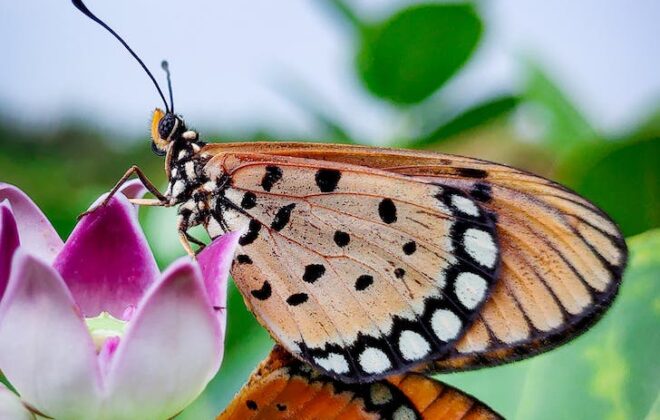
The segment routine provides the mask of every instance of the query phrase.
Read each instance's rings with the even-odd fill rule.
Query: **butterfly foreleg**
[[[147,177],[138,166],[134,165],[128,169],[111,190],[102,202],[79,215],[78,220],[91,213],[98,208],[107,205],[110,200],[129,179],[132,175],[136,175],[145,188],[157,198],[155,199],[147,200],[137,199],[133,199],[130,201],[137,205],[160,206],[166,207],[170,205],[169,199],[159,191],[151,181]]]

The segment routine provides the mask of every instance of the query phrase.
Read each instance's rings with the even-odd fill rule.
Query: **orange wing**
[[[297,360],[277,346],[252,375],[248,382],[224,411],[217,418],[221,420],[268,419],[284,418],[297,419],[376,419],[384,418],[405,419],[489,420],[502,418],[479,401],[453,388],[419,374],[406,374],[368,384],[346,384],[325,376]]]
[[[475,159],[443,154],[352,146],[303,143],[236,143],[207,145],[205,151],[210,154],[250,152],[359,165],[426,179],[460,189],[495,216],[501,256],[501,272],[493,291],[476,320],[449,355],[442,356],[427,368],[436,371],[453,371],[505,363],[549,350],[583,332],[596,322],[612,302],[619,287],[627,256],[626,246],[618,227],[592,203],[554,182],[510,167]]]
[[[218,155],[204,167],[211,182],[225,186],[215,194],[208,205],[212,210],[206,226],[212,236],[231,230],[248,229],[239,242],[239,256],[231,271],[235,281],[257,318],[287,350],[330,375],[348,382],[369,381],[413,368],[447,353],[453,343],[473,321],[494,283],[499,265],[494,223],[475,201],[459,190],[423,179],[404,176],[361,166],[252,153]]]

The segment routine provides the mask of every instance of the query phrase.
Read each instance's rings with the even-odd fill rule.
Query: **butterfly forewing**
[[[429,368],[433,370],[458,370],[503,363],[548,350],[582,332],[595,322],[611,303],[619,286],[627,255],[625,243],[617,226],[593,204],[563,187],[546,179],[505,166],[470,158],[450,155],[386,149],[292,143],[280,143],[276,145],[264,144],[211,145],[209,153],[218,153],[224,150],[239,151],[248,148],[257,152],[365,166],[402,174],[453,187],[462,191],[495,217],[502,261],[498,280],[480,314],[450,354],[441,357]]]
[[[408,374],[392,377],[369,384],[346,384],[333,379],[297,360],[277,347],[252,375],[248,382],[219,417],[220,420],[293,418],[298,419],[379,419],[386,418],[401,419],[492,420],[502,418],[489,408],[472,397],[437,381],[419,374]]]
[[[231,230],[247,228],[240,241],[239,254],[232,270],[236,282],[256,316],[287,349],[327,373],[347,381],[368,381],[439,358],[472,322],[489,293],[499,266],[498,244],[492,219],[476,202],[458,189],[425,180],[352,165],[340,165],[296,158],[235,154],[218,156],[208,163],[210,177],[229,176],[230,182],[217,199],[214,223]],[[212,236],[222,233],[210,228]]]

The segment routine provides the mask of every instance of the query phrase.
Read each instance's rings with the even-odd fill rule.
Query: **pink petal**
[[[35,416],[24,406],[18,396],[1,383],[0,384],[0,419],[23,420],[35,420]]]
[[[133,207],[123,195],[119,194],[113,197],[105,207],[101,207],[83,218],[74,229],[61,252],[55,259],[54,266],[64,278],[76,301],[86,317],[93,317],[105,310],[117,318],[121,318],[130,306],[135,306],[151,283],[158,279],[159,273],[155,260],[137,221],[137,217]]]
[[[229,272],[240,236],[240,232],[231,232],[216,239],[201,252],[197,257],[204,279],[204,283],[213,308],[216,309],[217,313],[221,320],[221,325],[225,330],[227,288]]]
[[[184,257],[173,264],[166,272],[162,281],[151,288],[139,306],[116,352],[107,377],[108,409],[122,418],[168,418],[175,415],[199,395],[218,370],[224,349],[222,331],[208,300],[199,269]]]
[[[22,397],[24,401],[41,412],[55,418],[90,418],[95,413],[99,400],[100,379],[94,346],[83,319],[59,274],[44,261],[27,253],[20,246],[14,257],[11,275],[4,299],[0,304],[0,368]]]
[[[137,199],[141,198],[146,194],[147,190],[146,188],[139,179],[134,179],[123,184],[119,190],[119,192],[123,193],[127,198],[132,199]]]
[[[120,341],[120,337],[115,336],[113,337],[108,337],[103,344],[98,356],[100,369],[105,378],[106,377],[112,359],[119,345]]]
[[[2,299],[9,277],[12,258],[16,249],[19,244],[18,230],[9,202],[5,200],[6,201],[0,202],[0,300]]]
[[[27,195],[17,188],[9,184],[0,183],[0,202],[7,200],[10,202],[17,223],[21,244],[33,254],[51,263],[64,244],[50,223],[41,211],[36,205]]]

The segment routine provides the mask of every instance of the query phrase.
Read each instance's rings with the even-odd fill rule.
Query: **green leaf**
[[[425,148],[434,145],[461,133],[483,125],[500,117],[510,114],[520,102],[518,96],[506,95],[501,97],[492,98],[471,107],[459,114],[448,120],[443,122],[438,126],[426,134],[410,141],[403,146],[410,148]]]
[[[594,202],[609,214],[620,226],[625,235],[629,236],[660,226],[660,137],[649,139],[614,142],[604,145],[592,145],[577,149],[566,158],[557,169],[556,174],[558,179]]]
[[[427,4],[411,6],[395,14],[382,23],[364,28],[360,33],[362,37],[360,49],[357,56],[357,65],[359,74],[364,84],[374,95],[399,104],[413,104],[424,100],[436,91],[453,75],[457,72],[473,53],[481,36],[482,30],[482,22],[473,5],[468,3],[457,4]]]
[[[533,122],[542,128],[541,139],[556,152],[562,153],[582,144],[598,140],[599,136],[587,120],[568,97],[540,67],[532,63],[528,63],[526,89],[524,96],[531,118],[538,120]]]
[[[660,335],[657,330],[660,320],[660,229],[647,232],[629,240],[630,260],[619,295],[611,309],[600,322],[584,335],[558,349],[526,361],[490,369],[442,376],[439,378],[471,393],[491,406],[507,418],[516,419],[596,418],[603,419],[657,419],[660,414],[657,401],[660,396],[660,366],[657,362],[657,352],[660,347]]]

